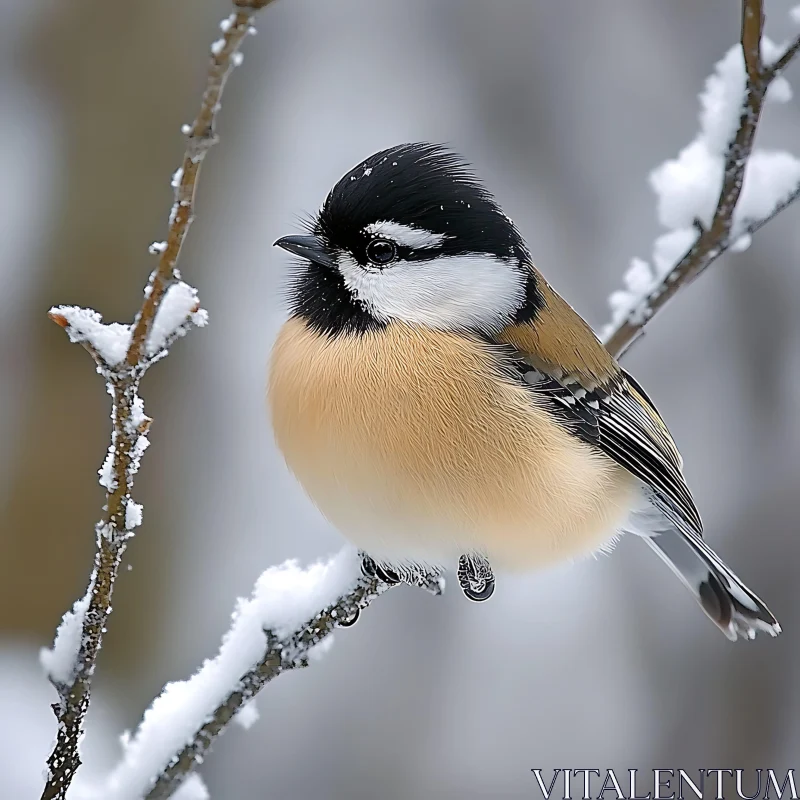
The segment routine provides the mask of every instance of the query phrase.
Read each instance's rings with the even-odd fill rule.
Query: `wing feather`
[[[600,450],[638,478],[652,491],[654,501],[671,518],[681,521],[684,526],[700,537],[702,530],[702,521],[682,472],[682,458],[663,420],[648,396],[635,380],[615,364],[604,380],[599,381],[596,372],[585,376],[579,370],[565,374],[563,368],[542,357],[542,353],[529,351],[531,338],[518,337],[507,328],[495,341],[511,346],[508,355],[515,371],[533,393],[545,401],[543,405],[585,442]],[[599,341],[595,340],[597,347],[605,350]]]

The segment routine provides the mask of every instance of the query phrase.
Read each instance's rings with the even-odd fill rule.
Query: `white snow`
[[[142,456],[150,444],[149,440],[146,435],[143,434],[138,436],[130,454],[131,460],[129,471],[130,476],[137,474]]]
[[[100,485],[110,492],[113,492],[116,487],[116,480],[113,468],[113,464],[115,453],[115,445],[111,444],[108,449],[103,463],[101,467],[98,471]]]
[[[304,569],[294,560],[266,570],[259,578],[249,599],[238,599],[231,627],[223,638],[218,654],[208,661],[189,679],[168,684],[146,713],[135,735],[122,737],[123,759],[107,779],[106,795],[115,800],[138,800],[177,752],[181,750],[230,693],[239,687],[241,677],[255,666],[264,655],[266,643],[265,628],[278,637],[287,637],[316,614],[352,589],[361,575],[361,561],[355,548],[347,547],[326,562],[317,562]],[[241,724],[252,724],[257,710],[249,703],[239,714]]]
[[[156,255],[164,252],[167,248],[167,241],[155,241],[150,244],[148,249],[150,254]]]
[[[125,511],[125,527],[128,532],[141,525],[143,516],[143,506],[129,498],[128,499]]]
[[[181,166],[176,169],[171,178],[171,187],[175,190],[179,186],[183,177],[183,167]]]
[[[790,101],[792,97],[792,89],[787,79],[783,76],[779,76],[771,82],[767,92],[767,99],[773,101],[785,103]],[[786,44],[778,44],[774,42],[767,37],[763,37],[761,44],[761,52],[762,60],[765,66],[769,66],[775,62],[783,55],[787,48]]]
[[[210,795],[201,777],[196,774],[192,774],[183,782],[176,792],[172,793],[171,800],[210,800]]]
[[[791,101],[793,94],[791,86],[789,82],[785,77],[781,75],[774,79],[768,88],[766,96],[767,100],[782,103],[787,103]]]
[[[124,359],[131,341],[131,329],[129,325],[117,323],[103,324],[101,315],[96,311],[75,306],[58,306],[50,309],[50,314],[61,315],[67,322],[66,331],[70,341],[78,343],[87,342],[95,349],[109,366],[116,366]]]
[[[244,57],[243,53],[239,51],[235,51],[237,52],[232,53],[231,58],[232,63],[235,67],[239,67],[243,63]]]
[[[185,334],[188,321],[200,327],[207,324],[208,316],[206,311],[199,308],[197,289],[181,281],[170,286],[162,300],[151,328],[147,341],[147,353],[151,356],[161,351],[172,337]]]
[[[731,252],[743,252],[747,250],[752,243],[752,235],[749,233],[745,233],[734,241],[730,248],[729,248]]]
[[[258,721],[260,717],[255,697],[241,707],[234,717],[234,721],[245,730],[249,729]]]
[[[677,159],[666,161],[650,173],[649,182],[658,199],[658,218],[660,223],[669,228],[690,226],[697,217],[706,227],[710,224],[719,196],[724,165],[722,153],[711,153],[707,142],[697,139],[681,151]]]
[[[57,684],[66,686],[71,683],[75,675],[75,669],[81,642],[84,617],[90,602],[91,585],[89,591],[81,598],[74,603],[72,609],[64,614],[58,627],[52,648],[41,648],[39,655],[40,663],[48,677]]]
[[[144,404],[143,399],[137,395],[132,400],[130,412],[130,423],[133,428],[138,430],[146,423],[150,421],[150,418],[144,413]]]
[[[625,289],[612,294],[609,299],[613,319],[602,331],[602,338],[607,338],[626,318],[635,324],[643,322],[650,313],[646,300],[660,285],[698,237],[697,221],[707,228],[711,224],[723,183],[726,151],[738,128],[746,89],[746,74],[741,45],[736,45],[717,63],[700,96],[699,130],[694,140],[673,159],[668,160],[653,170],[648,180],[656,195],[659,222],[668,230],[654,241],[651,263],[634,258],[624,278]],[[800,185],[800,160],[787,152],[756,150],[752,154],[746,167],[741,195],[732,219],[731,239],[737,243],[732,249],[746,249],[750,241],[746,236],[749,225],[770,215]],[[782,75],[771,84],[767,94],[769,101],[786,102],[793,96],[788,81]],[[762,57],[766,65],[775,61],[785,49],[764,37],[761,44]]]
[[[741,234],[748,223],[763,219],[769,216],[781,202],[785,200],[800,185],[800,159],[784,151],[775,151],[757,150],[752,155],[747,165],[741,195],[733,216],[733,235]]]
[[[211,46],[211,51],[214,56],[217,56],[221,53],[225,46],[226,42],[224,37],[213,42]]]

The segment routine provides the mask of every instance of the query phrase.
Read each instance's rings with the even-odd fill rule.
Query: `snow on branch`
[[[780,47],[763,35],[763,0],[743,0],[741,41],[718,62],[701,95],[700,129],[695,139],[674,159],[666,161],[651,173],[650,183],[657,195],[659,221],[669,230],[655,240],[651,263],[635,257],[624,278],[625,288],[610,295],[612,319],[601,334],[608,350],[619,357],[641,333],[650,318],[667,304],[680,288],[691,283],[724,252],[745,250],[750,244],[752,235],[800,196],[800,159],[784,151],[752,150],[765,100],[785,102],[791,99],[791,88],[782,73],[800,50],[800,36]]]
[[[302,569],[293,560],[265,571],[259,578],[250,599],[238,601],[230,630],[224,636],[217,656],[207,661],[189,680],[168,684],[146,713],[135,735],[123,739],[124,758],[112,773],[99,796],[113,800],[162,800],[173,796],[203,760],[214,740],[234,718],[246,728],[259,718],[252,699],[271,680],[286,671],[304,667],[324,653],[332,643],[332,630],[354,624],[362,608],[389,588],[389,584],[363,572],[361,556],[349,546],[328,561]]]
[[[48,316],[91,354],[112,398],[112,433],[108,453],[99,474],[107,493],[103,516],[96,526],[97,547],[87,593],[64,616],[52,648],[41,653],[41,663],[60,696],[54,708],[58,721],[56,741],[49,760],[42,800],[64,800],[80,763],[79,746],[90,698],[92,677],[111,608],[112,594],[124,551],[142,517],[142,508],[130,496],[142,456],[149,443],[147,437],[150,422],[138,393],[140,381],[149,367],[166,355],[171,344],[193,326],[205,326],[208,314],[201,309],[195,288],[181,281],[176,265],[194,213],[194,200],[200,168],[208,151],[217,139],[214,126],[224,85],[233,68],[241,63],[240,44],[253,29],[253,12],[267,5],[272,0],[234,0],[234,11],[221,25],[222,37],[212,45],[207,83],[198,115],[192,125],[184,126],[187,143],[182,165],[173,176],[174,203],[170,214],[166,241],[151,245],[150,253],[159,257],[145,290],[143,303],[132,324],[104,324],[97,311],[69,306],[53,307]]]

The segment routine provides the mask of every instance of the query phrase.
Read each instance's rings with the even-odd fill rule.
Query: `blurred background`
[[[446,141],[467,157],[526,236],[539,269],[597,329],[608,319],[606,300],[634,255],[648,257],[658,226],[647,172],[693,139],[702,82],[739,33],[739,4],[726,0],[559,0],[403,0],[282,0],[263,13],[224,98],[217,147],[202,172],[196,221],[181,266],[211,314],[211,326],[182,340],[144,382],[146,410],[156,421],[135,496],[145,507],[144,523],[125,558],[90,715],[87,772],[102,770],[118,753],[116,735],[133,726],[165,681],[184,677],[215,652],[237,595],[247,595],[260,571],[289,557],[312,560],[338,550],[342,541],[305,498],[274,449],[264,405],[266,358],[284,314],[280,293],[288,259],[270,244],[315,210],[337,177],[373,151],[407,140]],[[772,608],[786,633],[733,646],[713,628],[677,581],[640,541],[626,539],[612,556],[500,582],[492,603],[475,607],[453,590],[441,600],[404,588],[381,599],[314,669],[282,677],[258,698],[261,721],[246,732],[234,726],[201,769],[214,798],[265,800],[539,797],[530,768],[739,768],[800,767],[800,597],[796,506],[800,481],[800,204],[769,224],[746,253],[726,256],[653,322],[624,362],[655,399],[681,447],[710,542]],[[153,262],[146,245],[163,237],[171,198],[169,179],[183,152],[180,125],[193,119],[204,83],[207,49],[229,7],[223,0],[71,1],[1,0],[0,25],[0,531],[0,797],[39,797],[42,767],[56,727],[48,705],[56,697],[38,668],[37,654],[87,582],[102,491],[95,479],[109,436],[108,399],[88,357],[45,317],[55,302],[93,306],[109,320],[131,320]],[[800,141],[800,104],[768,105],[758,144],[789,148]],[[794,35],[788,0],[767,0],[767,32],[778,41]],[[787,74],[800,89],[800,64]]]

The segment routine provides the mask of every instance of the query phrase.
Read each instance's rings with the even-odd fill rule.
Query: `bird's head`
[[[438,144],[405,144],[374,154],[344,175],[332,189],[306,235],[284,237],[274,243],[302,259],[291,288],[293,312],[326,334],[359,333],[397,321],[443,330],[495,331],[535,310],[536,285],[527,250],[518,230],[460,158]]]

